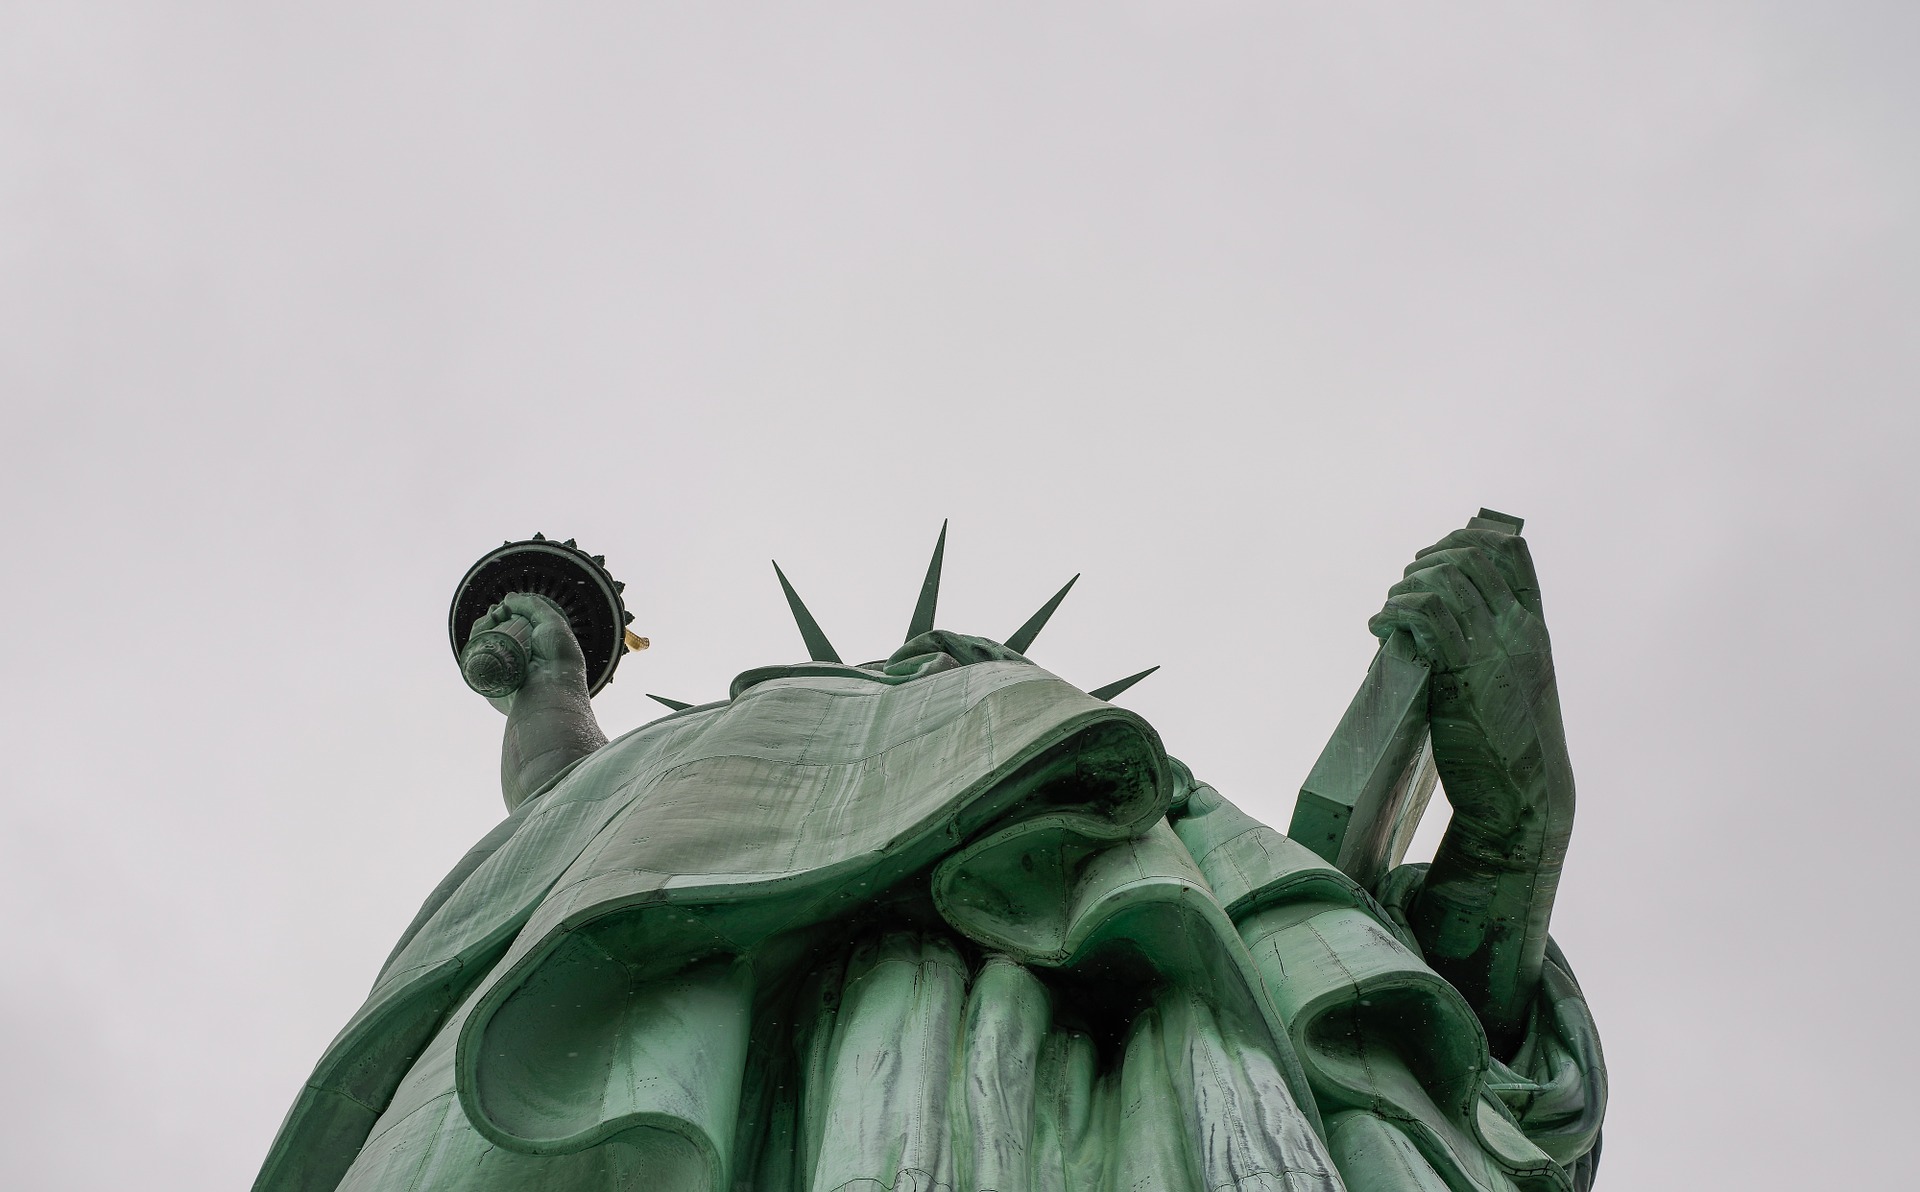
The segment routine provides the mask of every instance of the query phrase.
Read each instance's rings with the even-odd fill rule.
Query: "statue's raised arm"
[[[563,770],[607,743],[591,705],[585,656],[566,615],[552,600],[536,594],[510,593],[473,623],[471,636],[510,625],[523,637],[527,665],[516,689],[488,700],[508,717],[502,742],[501,777],[503,799],[510,811]]]
[[[1548,923],[1572,827],[1575,794],[1537,578],[1524,537],[1471,527],[1453,532],[1418,554],[1369,626],[1381,638],[1406,629],[1429,668],[1428,709],[1434,759],[1453,814],[1409,919],[1429,964],[1464,994],[1483,1020],[1496,1055],[1508,1054],[1524,1032],[1524,1021],[1539,983],[1548,936]]]

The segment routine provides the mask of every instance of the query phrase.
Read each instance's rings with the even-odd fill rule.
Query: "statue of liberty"
[[[477,566],[456,601],[454,642],[469,681],[507,715],[500,773],[508,814],[434,890],[288,1112],[255,1186],[273,1192],[731,1192],[1334,1192],[1584,1192],[1594,1180],[1607,1084],[1596,1031],[1577,982],[1546,930],[1572,825],[1573,788],[1538,586],[1518,520],[1487,512],[1417,555],[1369,625],[1384,645],[1307,783],[1287,834],[1254,821],[1166,752],[1151,725],[1111,701],[1140,676],[1086,692],[1032,663],[1027,652],[1068,587],[1002,642],[935,627],[944,527],[903,644],[888,659],[848,666],[780,573],[810,659],[742,673],[722,702],[688,705],[609,742],[589,703],[622,651],[619,587],[571,543],[511,543]],[[1399,863],[1437,772],[1452,816],[1430,865]],[[514,570],[531,552],[575,565],[580,592]]]

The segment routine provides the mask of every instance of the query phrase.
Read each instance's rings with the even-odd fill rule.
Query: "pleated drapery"
[[[767,1065],[757,1095],[768,1129],[743,1136],[735,1184],[759,1192],[992,1192],[1098,1190],[1317,1192],[1340,1188],[1320,1143],[1289,1097],[1271,1055],[1222,1026],[1205,1001],[1189,990],[1166,987],[1107,1048],[1084,1028],[1061,1024],[1047,977],[1000,954],[971,964],[963,947],[944,935],[892,932],[856,944],[816,974],[799,1000],[793,1066]]]
[[[1111,1043],[1061,1021],[1047,976],[999,954],[972,961],[963,942],[945,934],[891,931],[843,947],[810,975],[772,1021],[758,1023],[741,1093],[730,1186],[754,1192],[1332,1192],[1342,1187],[1311,1127],[1290,1100],[1271,1055],[1223,1026],[1206,1002],[1187,989],[1164,988]],[[644,1190],[706,1187],[703,1157],[678,1137],[642,1128],[571,1155],[532,1157],[494,1147],[472,1129],[450,1087],[451,1049],[442,1045],[424,1057],[341,1186],[342,1192],[604,1188]]]

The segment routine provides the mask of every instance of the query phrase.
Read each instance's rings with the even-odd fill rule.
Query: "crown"
[[[776,560],[772,564],[811,661],[844,664],[842,659]],[[906,632],[905,642],[933,631],[942,570],[948,524],[944,520]],[[1080,577],[1077,573],[1001,644],[1016,653],[1024,655]],[[1160,668],[1155,666],[1118,680],[1089,690],[1088,694],[1103,700],[1112,700]],[[691,708],[694,704],[649,693],[649,697],[675,711]]]

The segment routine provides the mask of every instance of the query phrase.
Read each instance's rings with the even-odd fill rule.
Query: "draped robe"
[[[1405,918],[1421,869],[1403,866],[1371,892],[1195,781],[1140,717],[1092,697],[993,643],[938,632],[918,640],[926,652],[869,667],[816,664],[748,672],[725,702],[680,711],[623,736],[561,773],[470,851],[431,896],[291,1108],[254,1187],[311,1192],[695,1190],[776,1192],[1263,1191],[1579,1190],[1591,1183],[1606,1089],[1596,1030],[1564,958],[1552,949],[1525,1044],[1502,1064],[1464,999],[1423,962]]]

